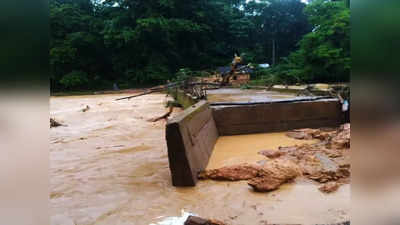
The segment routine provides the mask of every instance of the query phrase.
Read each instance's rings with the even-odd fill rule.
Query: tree
[[[306,82],[324,82],[349,81],[350,77],[351,62],[350,53],[350,10],[346,6],[344,1],[315,0],[305,8],[305,12],[308,16],[309,20],[313,27],[313,31],[305,35],[299,43],[299,49],[293,53],[286,59],[284,64],[275,71],[283,77],[291,77],[295,80]]]
[[[254,2],[248,6],[249,15],[253,13],[258,33],[257,39],[259,39],[263,49],[264,61],[274,65],[281,57],[286,56],[295,49],[296,44],[304,34],[311,31],[307,18],[303,11],[306,5],[299,0],[272,0],[268,1],[261,1],[258,3]]]
[[[221,66],[229,65],[235,52],[241,53],[246,62],[278,64],[274,72],[289,82],[323,80],[336,80],[335,74],[339,74],[339,79],[344,80],[350,65],[348,54],[349,45],[346,41],[349,35],[348,8],[339,2],[316,0],[307,6],[299,0],[147,0],[50,0],[50,16],[51,36],[50,47],[51,91],[75,88],[100,89],[111,88],[113,83],[118,83],[121,88],[142,85],[163,83],[176,77],[180,68],[188,68],[193,71],[211,69]],[[85,77],[82,84],[75,82],[77,77]],[[299,50],[290,55],[296,48],[299,41]]]

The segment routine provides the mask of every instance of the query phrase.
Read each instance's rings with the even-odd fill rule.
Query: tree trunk
[[[276,54],[276,42],[274,38],[272,41],[272,65],[275,65],[276,61],[275,62]]]

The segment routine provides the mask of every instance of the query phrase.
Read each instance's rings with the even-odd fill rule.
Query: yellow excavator
[[[239,65],[241,65],[242,61],[242,57],[238,56],[235,52],[234,58],[231,65],[231,71],[223,75],[223,79],[221,83],[221,85],[227,85],[229,83],[230,79],[235,73],[237,70]]]

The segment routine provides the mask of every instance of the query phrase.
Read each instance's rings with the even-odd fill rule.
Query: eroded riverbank
[[[167,217],[180,215],[182,209],[195,213],[206,218],[215,218],[232,225],[247,224],[277,223],[300,224],[319,224],[340,222],[348,219],[350,192],[350,185],[345,185],[333,194],[327,195],[322,193],[306,180],[300,180],[295,184],[285,184],[279,190],[269,193],[257,193],[250,191],[245,181],[232,183],[228,182],[202,181],[192,188],[177,188],[172,186],[168,162],[165,138],[165,122],[150,123],[146,120],[165,114],[164,104],[166,100],[163,94],[152,94],[127,101],[114,102],[113,99],[126,95],[112,95],[57,97],[50,99],[50,115],[68,126],[50,129],[50,170],[52,225],[63,224],[89,225],[112,224],[130,224],[147,225],[158,222]],[[245,141],[232,137],[221,137],[222,143],[226,139],[226,149],[242,149],[245,154],[259,151],[261,147],[277,148],[283,142],[281,134],[269,134],[262,139],[254,135]],[[229,163],[229,155],[211,157],[210,167]],[[88,105],[90,109],[85,112],[80,111]],[[272,140],[267,147],[263,140]],[[240,154],[233,157],[235,162],[240,158]]]

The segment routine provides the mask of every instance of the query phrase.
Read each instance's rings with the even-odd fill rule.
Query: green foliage
[[[81,71],[72,71],[72,72],[65,75],[63,77],[60,81],[61,84],[64,85],[67,89],[72,90],[79,88],[86,88],[84,87],[88,84],[88,80],[87,75],[85,72]]]
[[[184,81],[192,77],[193,77],[193,71],[192,71],[188,68],[181,68],[183,69],[179,69],[179,71],[175,74],[175,78],[174,81]]]
[[[309,17],[310,22],[314,27],[313,31],[305,35],[299,43],[299,49],[288,56],[283,62],[272,71],[288,83],[307,82],[327,82],[350,81],[351,60],[350,53],[350,11],[343,1],[315,0],[305,8],[305,12]]]
[[[280,76],[275,72],[274,73],[274,69],[263,69],[261,70],[256,72],[257,76],[257,78],[253,79],[249,82],[250,85],[257,86],[268,86],[276,84],[283,84],[288,83],[288,79],[284,77]]]
[[[184,1],[176,0],[131,0],[127,1],[117,0],[50,0],[50,15],[51,37],[50,43],[51,91],[60,91],[72,89],[111,89],[114,82],[121,87],[132,87],[143,85],[164,83],[169,80],[179,80],[189,76],[204,76],[208,74],[197,71],[229,65],[235,52],[239,51],[247,63],[273,63],[273,54],[277,62],[282,62],[271,69],[259,71],[255,77],[265,83],[310,81],[323,80],[329,81],[346,80],[351,65],[349,53],[349,10],[344,3],[321,0],[315,0],[307,6],[299,0],[270,0],[266,1],[222,0],[205,1],[189,0]],[[293,51],[299,41],[299,50]]]
[[[248,89],[252,89],[251,88],[249,84],[242,84],[241,86],[240,84],[240,89],[244,90]]]

